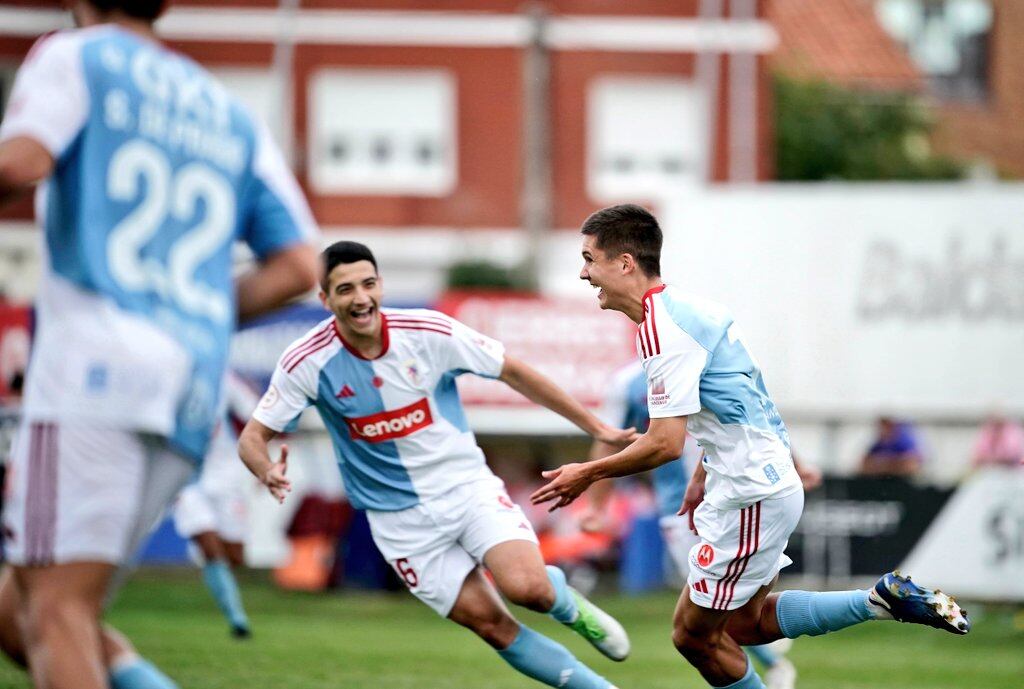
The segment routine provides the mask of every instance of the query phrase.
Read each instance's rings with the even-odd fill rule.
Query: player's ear
[[[631,254],[625,253],[619,257],[622,274],[631,274],[636,269],[636,263],[634,258]]]
[[[318,292],[319,299],[324,307],[330,310],[327,301],[327,295],[325,291],[321,288]]]

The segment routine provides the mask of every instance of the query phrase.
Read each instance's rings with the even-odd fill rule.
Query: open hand
[[[622,429],[607,425],[603,425],[601,430],[593,436],[597,440],[613,446],[620,449],[630,444],[639,438],[640,436],[633,427]]]
[[[680,510],[676,513],[680,516],[689,514],[689,528],[694,534],[698,533],[695,525],[694,516],[695,511],[704,498],[704,486],[703,482],[692,481],[688,484]]]
[[[579,463],[570,463],[549,471],[542,472],[542,476],[547,479],[551,479],[549,483],[534,492],[531,496],[531,501],[534,505],[557,500],[547,511],[551,512],[571,503],[590,486],[594,479],[589,476],[589,470],[585,464]]]
[[[286,477],[287,467],[288,448],[287,445],[282,445],[279,461],[273,464],[261,478],[261,482],[266,486],[271,494],[279,503],[283,503],[286,496],[291,490],[291,481]]]

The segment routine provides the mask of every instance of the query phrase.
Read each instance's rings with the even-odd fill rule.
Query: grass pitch
[[[543,686],[517,674],[475,636],[438,617],[407,594],[344,593],[340,595],[314,595],[280,592],[258,574],[243,578],[243,594],[254,626],[254,638],[241,642],[229,638],[226,625],[202,585],[197,570],[144,571],[128,585],[108,619],[133,639],[141,652],[162,667],[185,689],[481,689],[526,689]],[[1014,628],[1009,612],[991,612],[975,616],[975,630],[964,638],[930,629],[892,623],[869,623],[823,638],[797,640],[789,656],[798,668],[800,689],[1021,689],[1024,685],[1024,630]],[[707,687],[670,646],[669,626],[676,595],[666,593],[639,597],[598,597],[594,600],[621,620],[632,636],[633,654],[624,664],[609,662],[568,630],[542,616],[523,611],[519,619],[568,646],[581,659],[623,689],[702,689]],[[6,663],[0,664],[0,688],[27,689],[31,685],[21,672]]]

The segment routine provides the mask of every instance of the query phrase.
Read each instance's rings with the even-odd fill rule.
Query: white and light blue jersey
[[[383,351],[375,360],[365,359],[341,337],[333,316],[321,322],[286,350],[280,359],[267,389],[252,418],[277,432],[284,431],[306,407],[315,406],[331,436],[348,497],[356,508],[380,511],[400,511],[441,495],[460,485],[493,476],[467,422],[456,386],[456,378],[466,372],[496,379],[504,364],[504,346],[437,311],[422,309],[382,309]]]
[[[635,361],[615,373],[605,399],[601,414],[602,419],[613,426],[626,428],[635,427],[639,433],[646,433],[650,420],[647,403],[648,387],[645,373],[639,361]],[[700,448],[692,438],[688,437],[681,457],[658,467],[651,472],[651,479],[660,516],[675,516],[682,504],[689,478],[701,454]]]
[[[707,477],[705,499],[719,509],[735,509],[774,495],[783,495],[801,488],[793,463],[787,429],[768,393],[760,369],[744,343],[731,315],[720,305],[685,294],[676,287],[663,285],[648,292],[643,299],[645,319],[638,327],[637,348],[647,379],[647,405],[650,418],[687,416],[687,433],[693,436],[704,450]]]
[[[152,41],[110,24],[86,29],[59,32],[39,41],[20,69],[0,131],[0,140],[28,137],[42,144],[55,159],[54,172],[36,194],[36,214],[44,229],[45,259],[38,304],[38,330],[26,387],[26,415],[40,417],[73,418],[164,435],[177,449],[198,460],[203,456],[212,430],[236,311],[232,272],[233,243],[244,240],[260,258],[315,236],[314,222],[296,183],[269,135],[202,67]]]

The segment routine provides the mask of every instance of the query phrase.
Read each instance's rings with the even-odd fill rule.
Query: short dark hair
[[[366,245],[352,241],[338,241],[325,249],[321,254],[321,263],[322,267],[321,282],[322,287],[326,291],[328,284],[328,277],[333,269],[340,264],[349,264],[364,260],[369,261],[377,270],[377,263],[372,252]]]
[[[167,0],[86,0],[102,13],[119,12],[132,17],[153,21],[157,19],[163,12],[167,4]]]
[[[663,241],[663,233],[655,217],[643,207],[633,204],[622,204],[608,207],[593,213],[585,221],[581,229],[582,234],[595,237],[595,246],[608,255],[631,254],[641,269],[648,277],[660,277],[660,258]]]

